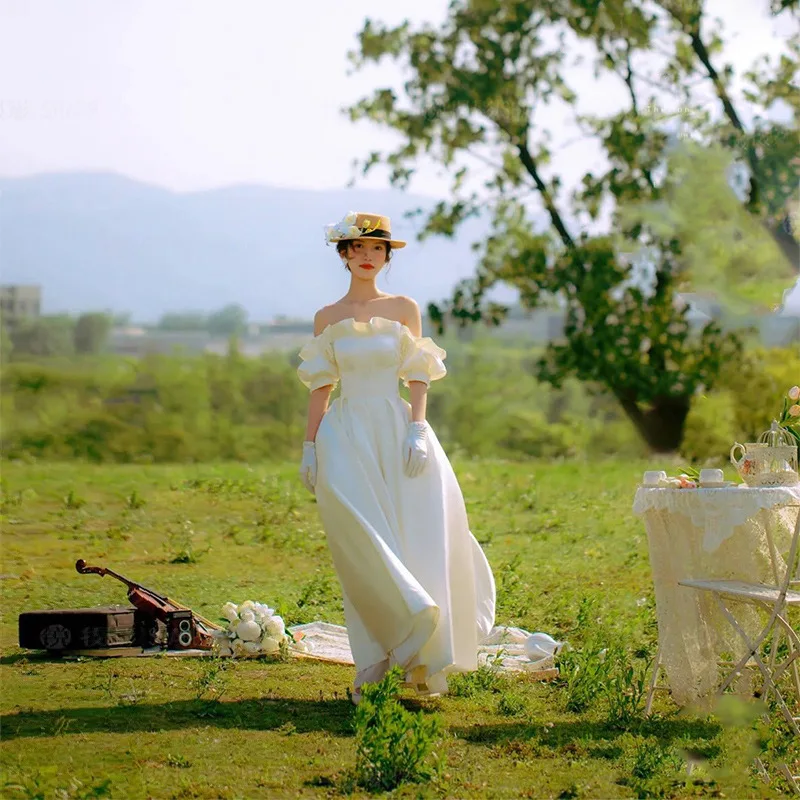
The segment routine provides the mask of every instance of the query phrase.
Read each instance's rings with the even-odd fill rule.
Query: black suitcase
[[[76,650],[114,648],[135,646],[148,647],[154,643],[155,633],[153,621],[131,606],[110,605],[90,608],[45,610],[25,612],[19,615],[19,644],[21,648],[56,652]]]

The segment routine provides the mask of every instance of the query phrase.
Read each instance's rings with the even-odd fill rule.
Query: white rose
[[[788,395],[791,400],[796,401],[800,398],[800,386],[794,386],[789,390]]]
[[[261,650],[266,654],[271,654],[279,651],[280,648],[278,642],[274,639],[269,637],[265,637],[261,642]]]
[[[268,636],[278,639],[282,638],[285,634],[285,627],[284,622],[280,616],[272,616],[265,622],[265,630]]]
[[[233,651],[230,645],[227,641],[224,641],[219,643],[216,649],[217,655],[225,657],[229,657],[233,655]]]
[[[230,621],[234,621],[238,619],[238,612],[237,607],[233,602],[228,602],[223,606],[222,610],[222,614],[226,619]]]
[[[251,600],[247,600],[240,605],[239,609],[240,617],[243,611],[248,610],[252,611],[255,607],[255,603]]]
[[[355,225],[357,218],[357,212],[350,211],[344,216],[343,223],[348,226]]]
[[[235,639],[232,644],[232,650],[234,656],[242,656],[246,654],[245,643],[240,639]]]
[[[258,640],[262,634],[261,627],[253,620],[247,620],[239,623],[236,629],[237,636],[246,642]]]
[[[262,647],[261,643],[254,641],[245,641],[244,644],[245,653],[250,656],[258,655],[261,651]]]
[[[350,226],[346,231],[346,235],[352,237],[360,237],[361,231],[358,227],[354,226]]]

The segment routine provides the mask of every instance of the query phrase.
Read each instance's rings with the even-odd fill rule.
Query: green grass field
[[[222,603],[250,599],[276,606],[288,624],[320,620],[343,623],[338,587],[313,499],[296,478],[296,465],[101,466],[7,463],[3,465],[2,520],[2,781],[5,798],[226,798],[367,796],[346,781],[355,761],[352,706],[347,697],[353,669],[318,663],[155,658],[57,660],[17,648],[17,617],[21,611],[126,602],[124,586],[115,580],[75,572],[75,559],[112,568],[217,620]],[[782,754],[788,739],[762,724],[727,726],[715,718],[686,715],[661,694],[651,719],[641,717],[640,684],[657,638],[646,536],[630,505],[644,463],[555,464],[455,461],[474,532],[493,566],[498,586],[498,623],[545,631],[570,642],[573,649],[558,681],[547,683],[478,674],[459,680],[453,694],[441,699],[402,699],[407,708],[441,716],[446,734],[439,748],[446,763],[436,782],[400,786],[392,797],[778,797],[787,787],[778,781],[767,786],[748,770],[755,746],[768,758]],[[620,653],[619,673],[604,672],[601,648]]]

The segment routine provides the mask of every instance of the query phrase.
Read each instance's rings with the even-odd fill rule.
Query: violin
[[[221,627],[198,615],[187,607],[138,583],[130,580],[108,568],[87,565],[83,559],[78,559],[75,565],[79,574],[97,574],[101,576],[109,575],[120,581],[128,587],[127,598],[135,608],[144,614],[164,622],[169,628],[173,619],[180,617],[185,626],[186,611],[191,615],[191,642],[187,639],[180,639],[182,645],[200,649],[210,649],[213,642],[212,631],[221,629]],[[187,630],[182,626],[180,630]]]

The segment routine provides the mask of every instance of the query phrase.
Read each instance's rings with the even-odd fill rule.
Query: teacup
[[[700,470],[699,479],[700,485],[709,485],[716,486],[724,484],[724,474],[722,469],[705,468]]]
[[[648,486],[653,487],[658,486],[660,481],[666,479],[667,476],[665,471],[646,471],[643,476],[642,483],[643,486]]]

